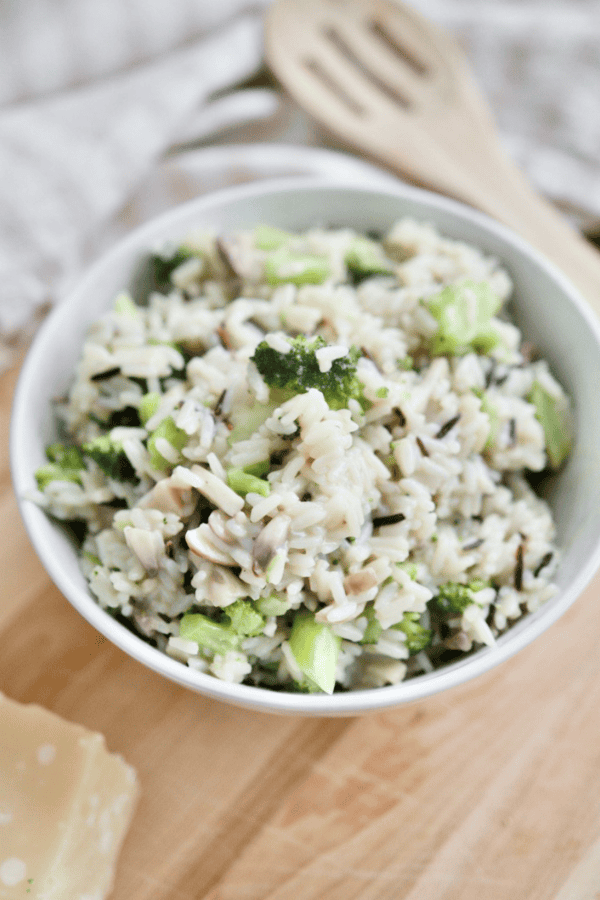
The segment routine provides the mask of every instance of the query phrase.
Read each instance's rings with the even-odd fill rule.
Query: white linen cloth
[[[269,0],[25,0],[0,0],[0,348],[32,320],[36,309],[60,299],[87,260],[123,228],[122,209],[136,190],[151,192],[163,166],[178,164],[169,150],[190,141],[215,143],[223,133],[240,141],[290,141],[323,145],[327,140],[275,88],[235,88],[260,68],[262,56],[262,17]],[[411,5],[452,32],[463,46],[495,112],[506,147],[540,190],[600,218],[600,4],[592,0],[412,0]]]

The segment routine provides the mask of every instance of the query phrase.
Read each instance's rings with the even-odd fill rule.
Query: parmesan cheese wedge
[[[8,900],[105,900],[112,886],[117,857],[131,820],[138,792],[136,773],[121,757],[107,751],[104,737],[38,706],[20,704],[0,694],[0,899]]]

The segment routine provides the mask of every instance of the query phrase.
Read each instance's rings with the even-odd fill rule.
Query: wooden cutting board
[[[355,719],[304,719],[252,713],[210,701],[165,681],[128,658],[91,628],[56,590],[38,562],[20,522],[8,470],[8,423],[15,371],[0,379],[1,448],[0,453],[0,690],[19,701],[39,703],[106,736],[109,748],[123,754],[140,772],[142,798],[120,858],[113,900],[422,900],[591,900],[600,896],[600,584],[598,578],[563,619],[517,657],[473,683],[399,710]]]

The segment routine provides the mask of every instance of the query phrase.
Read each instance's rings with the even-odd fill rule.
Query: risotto
[[[191,233],[180,246],[159,248],[144,261],[137,278],[89,330],[69,393],[55,404],[61,439],[47,448],[48,463],[37,471],[38,502],[54,517],[68,523],[79,538],[83,570],[98,604],[145,640],[190,667],[222,679],[283,691],[345,691],[396,684],[494,644],[500,634],[551,597],[558,555],[551,512],[531,484],[562,464],[570,449],[570,407],[563,389],[506,313],[513,286],[501,263],[467,244],[444,237],[428,224],[403,218],[385,235],[361,235],[347,228],[316,228],[299,235],[264,226],[233,234]]]

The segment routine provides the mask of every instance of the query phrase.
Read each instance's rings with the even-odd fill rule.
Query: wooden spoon
[[[447,194],[474,206],[515,229],[561,268],[581,290],[596,312],[600,316],[600,255],[547,201],[537,194],[504,152],[487,103],[476,86],[461,50],[445,33],[396,0],[278,0],[270,7],[265,26],[266,56],[272,70],[295,100],[336,136],[414,183]]]

